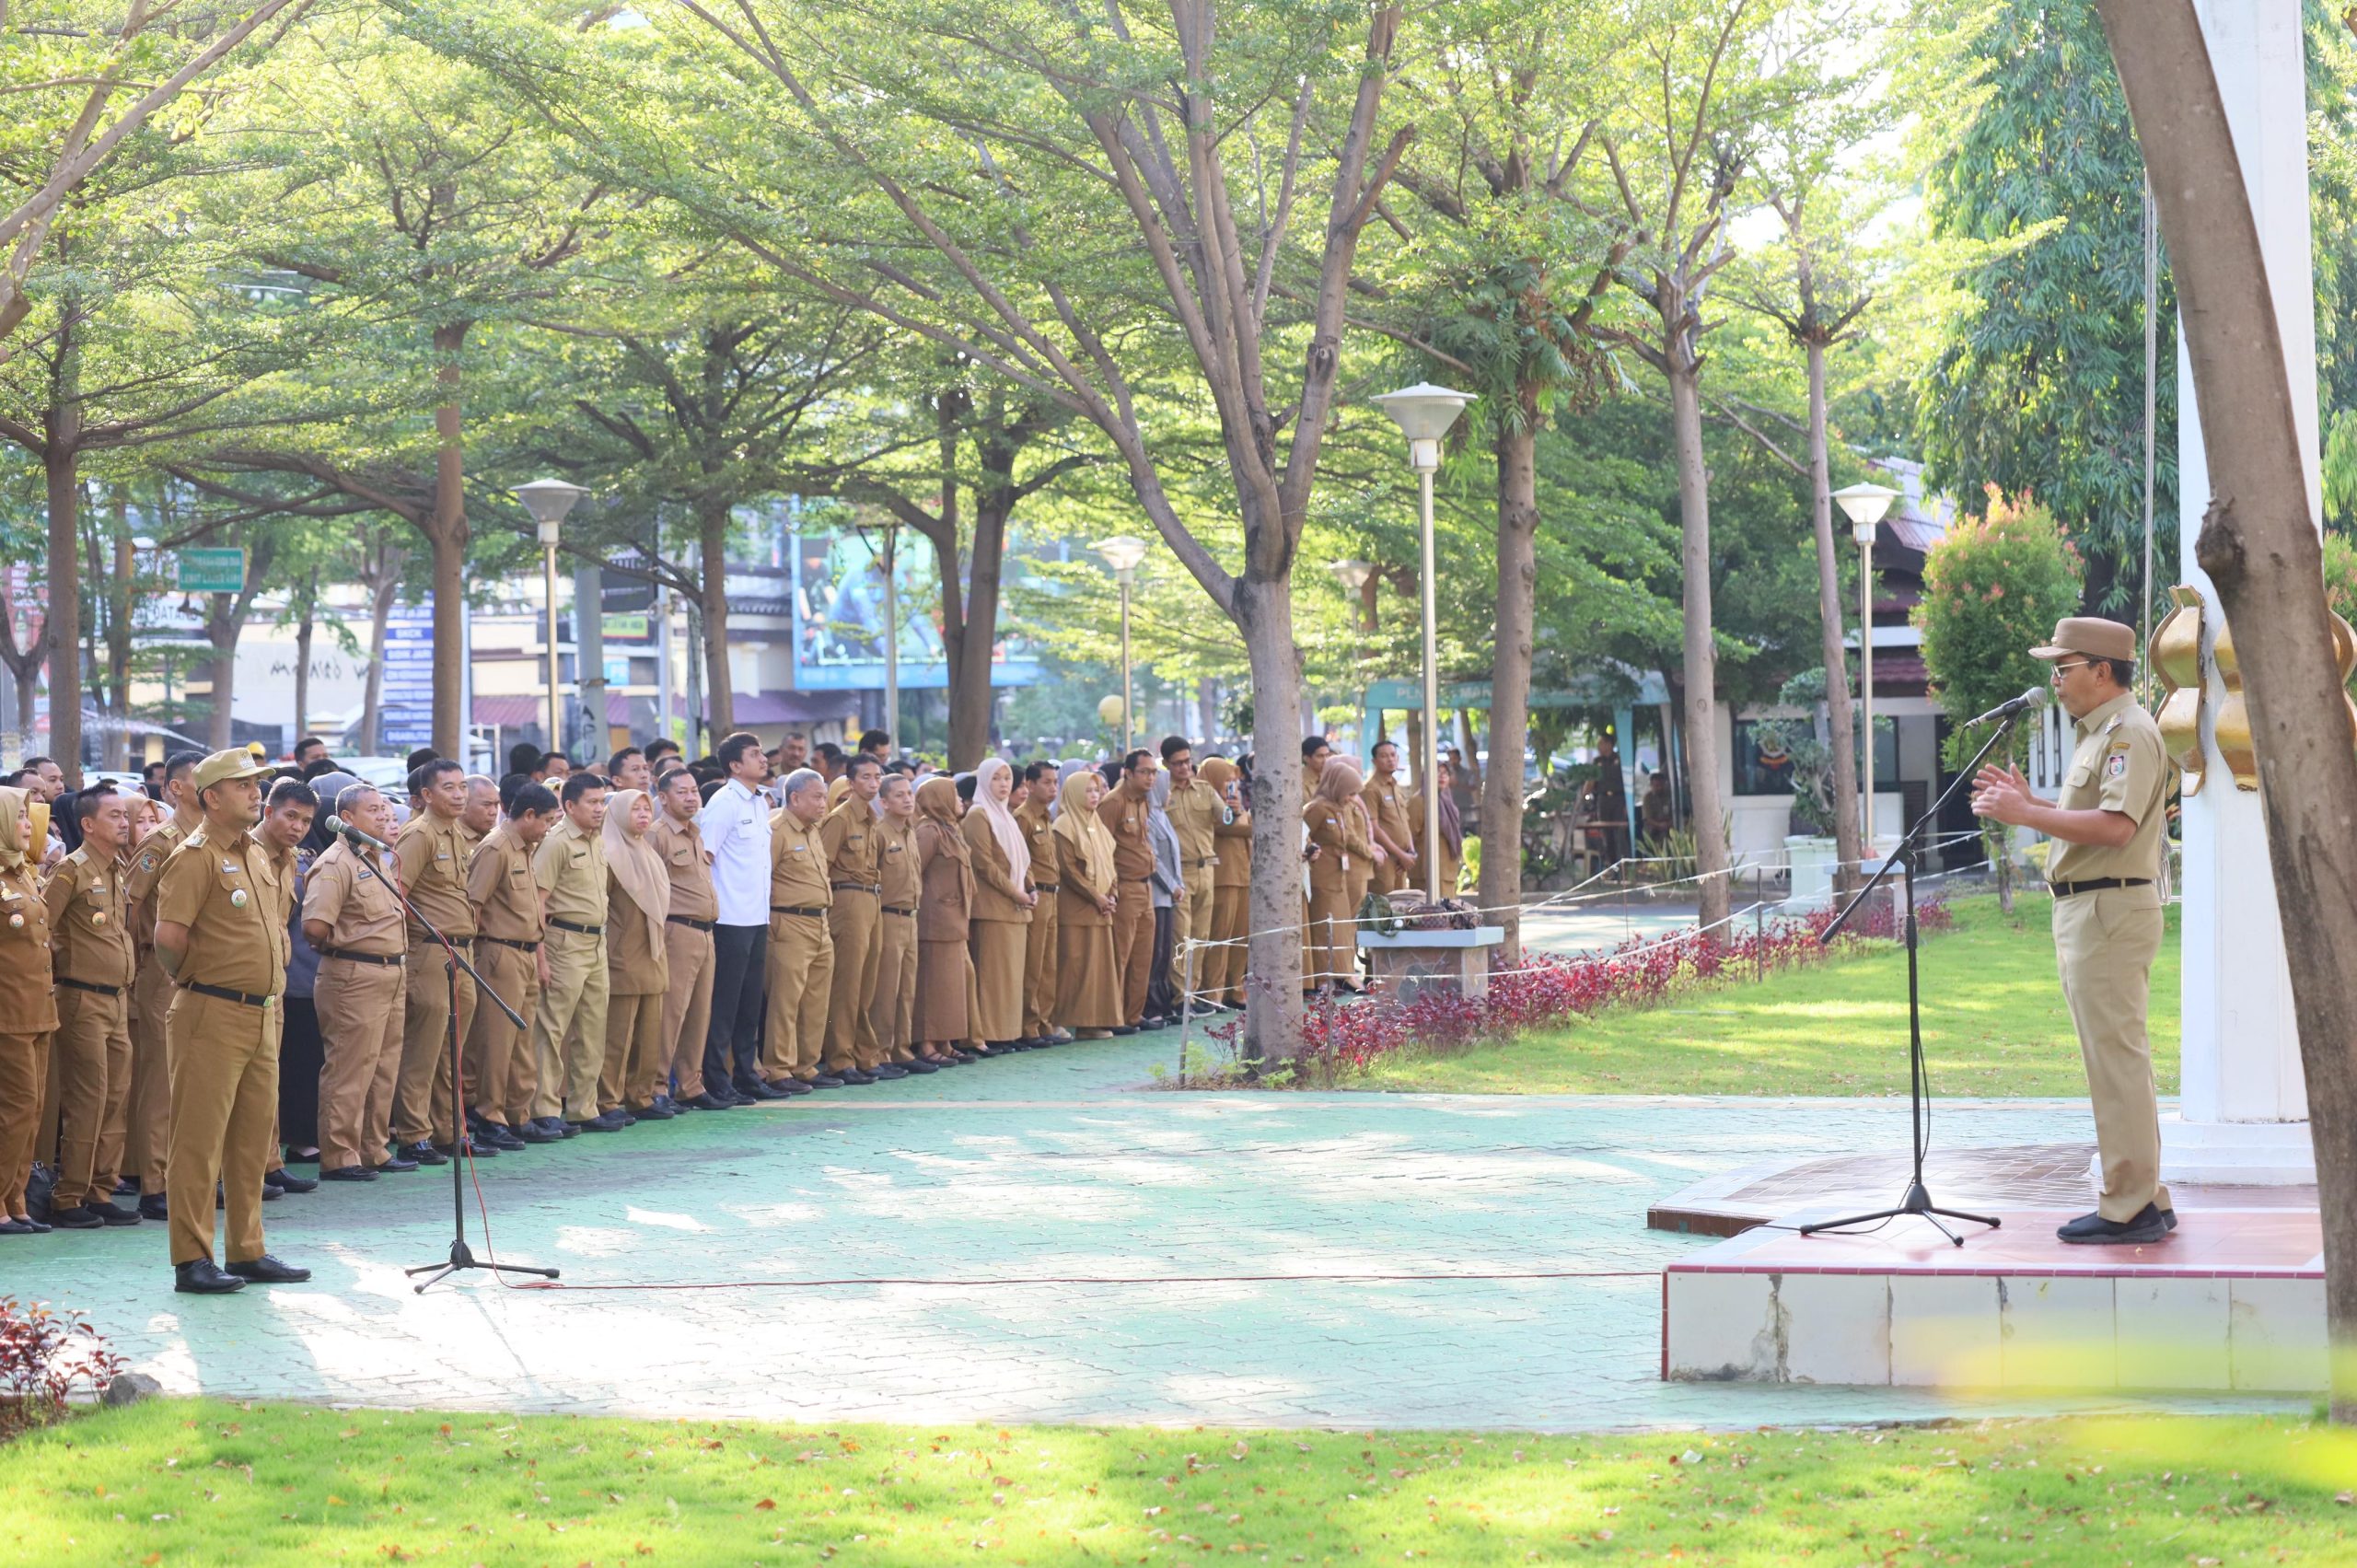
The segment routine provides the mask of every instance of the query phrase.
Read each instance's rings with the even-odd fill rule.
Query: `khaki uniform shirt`
[[[405,915],[392,890],[362,866],[360,851],[341,838],[315,859],[305,881],[303,920],[326,923],[331,928],[326,949],[385,957],[400,956],[406,950]]]
[[[37,873],[30,863],[0,872],[0,1035],[17,1040],[44,1035],[59,1026],[52,967],[52,948],[49,912],[37,886]],[[17,1109],[32,1110],[29,1102]]]
[[[823,818],[817,830],[827,859],[829,881],[834,887],[874,888],[879,881],[879,843],[875,830],[876,819],[872,807],[853,795],[848,796]]]
[[[1053,831],[1053,822],[1046,807],[1028,802],[1014,814],[1023,831],[1031,860],[1030,877],[1035,889],[1060,886],[1062,873],[1057,838]]]
[[[878,846],[879,877],[883,887],[881,900],[883,907],[913,912],[921,897],[922,877],[914,837],[915,819],[901,822],[888,817],[877,819],[873,835]]]
[[[516,835],[511,826],[504,821],[482,839],[468,865],[467,891],[477,911],[479,934],[510,942],[536,943],[544,935],[540,883],[534,870],[532,852]]]
[[[1134,882],[1151,879],[1155,865],[1149,826],[1149,801],[1143,793],[1132,793],[1127,780],[1099,801],[1098,816],[1114,838],[1114,871],[1119,882]]]
[[[164,865],[187,834],[175,816],[150,832],[134,851],[125,880],[130,899],[141,907],[135,921],[135,937],[143,960],[152,949],[154,913],[154,891]]]
[[[819,826],[807,827],[792,812],[781,809],[771,816],[771,880],[770,901],[773,912],[781,908],[830,908],[832,901],[826,852]]]
[[[1375,825],[1395,844],[1404,849],[1411,849],[1415,833],[1407,811],[1407,795],[1393,779],[1377,777],[1370,780],[1362,791],[1362,797]]]
[[[668,915],[709,922],[714,921],[717,913],[716,893],[699,824],[693,819],[680,823],[667,811],[660,811],[648,837],[664,861],[669,882]]]
[[[419,912],[452,939],[471,938],[476,933],[474,912],[465,890],[469,849],[458,819],[445,822],[423,809],[400,829],[394,839],[394,862],[402,888]],[[424,929],[412,926],[409,934],[413,944],[429,940]]]
[[[2074,722],[2079,738],[2057,804],[2063,808],[2116,810],[2133,818],[2137,827],[2129,843],[2118,849],[2053,841],[2048,865],[2049,882],[2075,881],[2107,877],[2159,879],[2164,852],[2165,755],[2157,724],[2129,694],[2124,692]]]
[[[1224,806],[1213,786],[1197,780],[1183,788],[1173,786],[1165,811],[1179,842],[1182,872],[1190,873],[1216,858],[1215,831],[1222,819]],[[1196,884],[1194,877],[1188,877],[1190,891]]]
[[[130,986],[136,960],[129,917],[129,897],[124,878],[125,867],[110,858],[101,861],[87,843],[63,860],[42,889],[48,916],[55,979],[120,988]]]
[[[187,835],[165,864],[155,891],[156,918],[189,928],[188,947],[176,979],[182,984],[205,983],[253,995],[280,996],[289,945],[280,873],[263,846],[247,831],[216,841],[208,824]]]
[[[547,893],[547,915],[595,931],[602,931],[607,916],[607,869],[598,835],[584,832],[567,817],[552,827],[532,855],[531,870],[540,887]]]

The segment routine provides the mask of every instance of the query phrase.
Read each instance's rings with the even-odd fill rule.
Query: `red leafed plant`
[[[24,1304],[13,1297],[0,1297],[0,1441],[60,1416],[78,1388],[98,1396],[122,1369],[122,1360],[80,1312],[61,1318],[43,1303]]]
[[[1864,909],[1829,948],[1819,941],[1834,912],[1780,919],[1724,940],[1716,934],[1686,933],[1666,937],[1635,938],[1600,953],[1571,958],[1527,952],[1520,969],[1491,976],[1485,998],[1469,998],[1456,991],[1434,986],[1405,1000],[1383,996],[1353,1003],[1319,999],[1306,1013],[1303,1053],[1295,1072],[1260,1074],[1252,1081],[1283,1086],[1326,1086],[1408,1048],[1443,1054],[1614,1007],[1653,1005],[1688,989],[1819,961],[1855,944],[1892,938],[1895,923],[1888,903]],[[1917,905],[1918,928],[1930,933],[1953,927],[1953,913],[1936,894]],[[1210,1033],[1233,1052],[1242,1026],[1232,1022]],[[1209,1081],[1233,1083],[1237,1078],[1215,1071]]]

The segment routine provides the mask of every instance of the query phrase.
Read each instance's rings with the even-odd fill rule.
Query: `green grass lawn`
[[[1995,1422],[1938,1428],[1600,1436],[879,1425],[793,1428],[767,1424],[417,1414],[167,1400],[78,1418],[0,1448],[0,1561],[59,1567],[103,1563],[312,1568],[322,1562],[936,1565],[955,1561],[1029,1565],[1229,1561],[1319,1563],[1429,1562],[1458,1568],[1535,1562],[2065,1563],[2348,1562],[2357,1559],[2357,1436],[2302,1422],[2236,1418]]]
[[[1684,993],[1660,1007],[1621,1009],[1452,1055],[1411,1055],[1379,1065],[1350,1086],[1444,1092],[1792,1095],[1905,1095],[1907,1088],[1906,954],[1893,944],[1877,943],[1851,956]],[[2014,916],[2002,915],[1991,894],[1954,900],[1955,928],[1925,937],[1921,955],[1925,1046],[1933,1091],[1951,1096],[2083,1096],[2084,1072],[2055,970],[2049,897],[2034,890],[2017,898]],[[2169,910],[2166,941],[2154,970],[2151,1033],[2160,1089],[2173,1093],[2177,1076],[2179,957],[2177,910]]]

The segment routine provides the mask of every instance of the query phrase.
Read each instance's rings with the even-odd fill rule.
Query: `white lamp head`
[[[1352,560],[1332,562],[1328,564],[1328,570],[1333,574],[1349,593],[1355,594],[1361,593],[1376,569],[1373,563]]]
[[[1394,419],[1410,443],[1411,469],[1422,472],[1436,470],[1440,462],[1439,444],[1467,404],[1477,400],[1475,396],[1429,383],[1422,383],[1372,399]]]
[[[1863,546],[1873,543],[1876,526],[1882,519],[1899,493],[1880,484],[1866,482],[1851,485],[1832,493],[1831,499],[1838,503],[1852,523],[1853,539]]]
[[[522,502],[539,525],[539,540],[545,547],[557,543],[559,525],[578,500],[589,493],[584,488],[555,478],[542,478],[514,488],[512,493]]]
[[[1147,553],[1149,547],[1144,540],[1130,536],[1115,536],[1097,542],[1090,547],[1120,575],[1132,573]]]

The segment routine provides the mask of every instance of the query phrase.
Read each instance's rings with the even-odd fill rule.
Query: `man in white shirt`
[[[757,736],[739,731],[726,738],[714,752],[728,776],[698,813],[697,823],[709,854],[716,905],[712,1006],[703,1068],[704,1091],[715,1098],[748,1104],[756,1098],[746,1086],[758,1084],[769,916],[771,806],[763,788],[770,775],[770,762]]]

